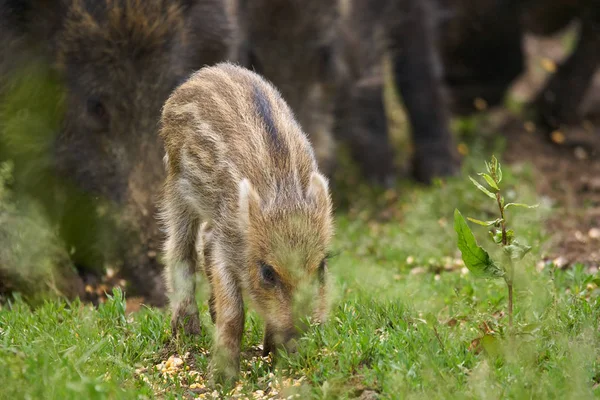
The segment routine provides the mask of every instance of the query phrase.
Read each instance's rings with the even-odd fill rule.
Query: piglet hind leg
[[[199,223],[198,218],[184,208],[175,206],[173,202],[167,202],[165,209],[167,224],[166,259],[166,276],[172,313],[171,322],[171,328],[174,335],[182,328],[184,333],[197,336],[201,330],[198,307],[196,303],[195,294],[196,289],[195,280],[195,275],[197,259],[196,245]]]
[[[214,267],[213,262],[213,253],[212,249],[213,245],[213,233],[210,224],[204,223],[199,231],[202,238],[202,248],[204,272],[209,284],[211,288],[210,296],[208,301],[209,311],[213,324],[216,323],[216,307],[215,303],[216,301],[214,292],[212,279]]]

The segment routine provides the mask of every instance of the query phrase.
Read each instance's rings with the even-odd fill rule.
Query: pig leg
[[[208,303],[209,303],[209,312],[211,317],[211,321],[212,321],[214,325],[216,322],[216,301],[214,293],[211,293]]]
[[[244,306],[241,289],[233,276],[223,266],[215,264],[212,277],[212,289],[214,297],[214,307],[216,316],[216,332],[215,349],[213,353],[213,376],[216,381],[230,381],[236,378],[239,370],[241,344],[244,325]]]
[[[557,73],[553,75],[535,101],[536,108],[541,122],[549,129],[558,129],[561,124],[577,123],[579,119],[579,107],[588,89],[595,72],[600,65],[600,10],[595,10],[591,7],[582,20],[580,37],[577,46],[571,55],[559,68]]]
[[[331,176],[335,168],[335,143],[332,135],[327,127],[311,133],[310,138],[320,170],[328,176]]]
[[[429,18],[426,1],[408,0],[404,2],[397,2],[407,8],[400,12],[404,16],[393,24],[389,33],[395,80],[407,111],[412,130],[412,135],[415,151],[413,165],[415,178],[428,183],[434,177],[454,175],[459,172],[453,137],[449,129],[449,117],[443,97],[441,72],[434,42],[433,26]]]
[[[196,241],[198,233],[199,219],[178,202],[167,202],[165,209],[167,224],[166,259],[166,277],[172,311],[171,328],[175,335],[179,327],[183,327],[185,334],[200,334],[200,328],[199,313],[195,298],[195,275],[197,259]]]
[[[380,78],[368,76],[353,84],[351,88],[343,91],[338,100],[336,133],[340,138],[348,143],[353,159],[357,161],[367,179],[373,182],[388,187],[392,185],[395,179],[394,154],[388,135],[387,118],[383,101],[383,83]]]
[[[213,287],[212,279],[213,271],[213,261],[212,257],[213,237],[212,230],[208,223],[202,225],[200,234],[202,238],[202,248],[204,271],[211,288]],[[213,290],[211,289],[210,297],[208,302],[211,319],[213,323],[216,323],[215,295]]]

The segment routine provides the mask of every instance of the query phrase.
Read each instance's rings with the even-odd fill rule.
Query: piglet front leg
[[[214,343],[212,366],[212,379],[218,383],[232,383],[237,377],[239,369],[241,344],[245,320],[243,299],[240,287],[233,277],[223,268],[215,267],[212,278],[212,292],[214,296],[214,305],[216,321],[216,337]]]

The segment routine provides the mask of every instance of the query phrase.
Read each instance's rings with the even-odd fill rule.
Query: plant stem
[[[509,284],[507,280],[508,292],[508,308],[509,322],[509,326],[512,330],[513,324],[513,287],[512,280]]]
[[[507,284],[508,292],[508,306],[509,326],[512,330],[513,324],[513,286],[514,270],[512,261],[508,255],[507,267],[508,265],[508,276],[505,280]],[[504,211],[504,207],[502,203],[502,198],[499,190],[496,194],[496,198],[499,209],[501,216],[502,240],[502,246],[508,246],[508,240],[506,232],[506,225]]]
[[[500,211],[501,217],[502,238],[502,242],[503,246],[504,246],[508,245],[506,231],[506,226],[504,218],[504,208],[501,201],[501,195],[499,190],[496,194],[497,203]]]
[[[445,352],[445,347],[443,343],[435,326],[434,325],[433,330],[435,335],[440,345],[442,351]]]
[[[509,327],[512,331],[513,323],[513,292],[514,270],[514,266],[510,255],[506,255],[507,260],[506,262],[507,270],[507,274],[504,279],[507,285],[508,293],[508,305]]]

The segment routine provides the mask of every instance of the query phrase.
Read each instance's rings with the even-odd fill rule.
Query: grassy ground
[[[97,309],[79,303],[49,302],[33,309],[17,298],[0,310],[0,399],[27,398],[33,399],[174,398],[212,398],[216,396],[326,398],[578,398],[592,398],[600,395],[600,338],[598,332],[600,277],[587,274],[582,266],[564,272],[540,261],[544,246],[543,219],[552,211],[542,206],[536,210],[514,210],[507,221],[522,239],[534,248],[521,265],[516,284],[515,314],[516,335],[507,334],[506,290],[502,282],[475,279],[461,264],[452,225],[452,214],[455,206],[468,216],[489,220],[493,212],[484,195],[474,189],[465,177],[423,188],[401,183],[396,190],[379,193],[365,187],[354,188],[353,195],[338,212],[335,250],[339,253],[331,262],[335,301],[328,324],[313,327],[302,339],[299,353],[281,356],[275,368],[269,360],[257,356],[262,330],[260,319],[251,313],[247,321],[244,340],[243,377],[234,393],[220,393],[204,387],[213,327],[208,316],[204,292],[198,294],[206,332],[198,339],[184,338],[171,343],[166,312],[148,308],[127,316],[121,292]],[[535,177],[530,170],[505,168],[508,198],[517,194],[519,201],[537,202],[532,188]],[[482,157],[468,156],[465,163],[465,174],[483,168]],[[485,228],[473,227],[480,243],[487,243]],[[488,154],[479,148],[471,148],[471,154]]]

